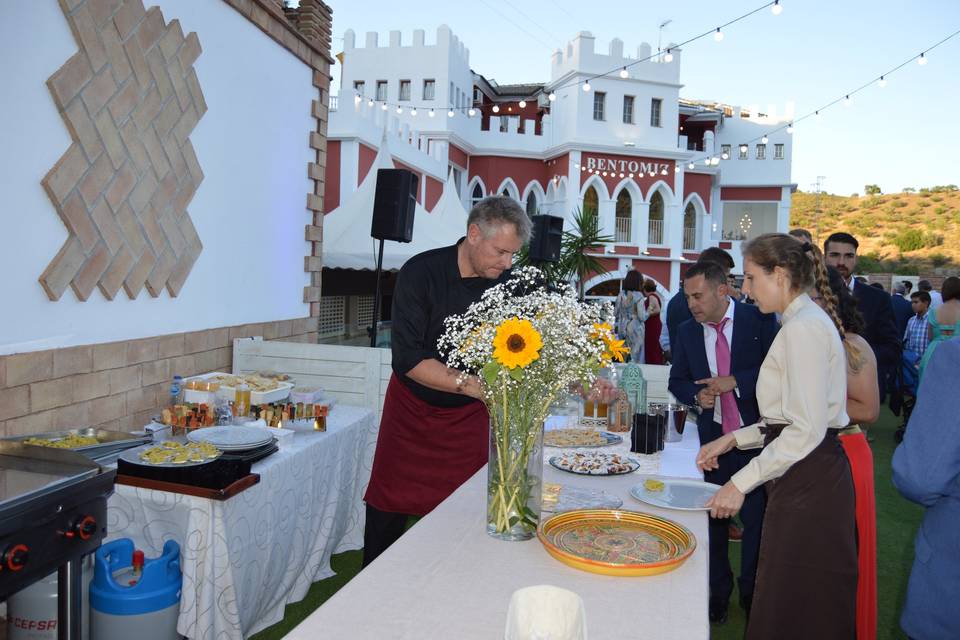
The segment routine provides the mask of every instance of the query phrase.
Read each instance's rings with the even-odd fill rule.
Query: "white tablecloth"
[[[327,433],[307,432],[295,434],[291,443],[252,467],[261,477],[260,482],[229,500],[221,501],[119,485],[108,503],[108,539],[129,538],[150,557],[158,556],[165,540],[175,539],[182,547],[183,584],[178,631],[192,639],[241,639],[282,619],[285,605],[303,598],[312,582],[334,575],[328,560],[333,553],[362,547],[365,509],[361,499],[368,483],[377,433],[376,415],[368,409],[337,404],[329,415]]]
[[[657,509],[634,500],[627,492],[638,481],[636,474],[608,477],[589,477],[573,475],[545,466],[544,481],[601,489],[621,496],[627,509],[651,513],[682,523],[695,534],[697,551],[677,570],[657,576],[622,578],[598,575],[570,568],[549,556],[539,541],[502,542],[485,534],[486,468],[482,469],[288,635],[287,640],[344,639],[399,639],[454,638],[461,640],[502,638],[510,596],[514,590],[531,585],[550,584],[577,592],[584,600],[590,640],[621,640],[628,637],[649,640],[701,640],[709,637],[708,604],[708,546],[706,513]],[[698,444],[695,425],[688,424],[682,442],[669,444],[659,458],[659,473],[684,477],[702,477],[693,463]]]

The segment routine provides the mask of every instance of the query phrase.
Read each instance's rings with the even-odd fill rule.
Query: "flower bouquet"
[[[567,285],[550,291],[544,290],[542,274],[535,266],[515,270],[509,280],[490,289],[463,314],[446,318],[444,333],[438,345],[449,366],[462,372],[461,383],[470,374],[478,375],[484,401],[490,415],[490,454],[488,464],[487,529],[492,536],[510,540],[530,539],[536,531],[540,511],[543,423],[553,402],[572,385],[579,383],[585,390],[593,384],[598,370],[628,352],[611,328],[613,312],[610,304],[581,303]]]

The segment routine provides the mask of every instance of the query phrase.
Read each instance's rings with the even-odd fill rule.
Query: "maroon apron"
[[[385,396],[382,417],[369,485],[364,499],[371,506],[382,511],[414,515],[426,515],[487,463],[489,444],[489,420],[485,405],[478,400],[461,407],[450,408],[436,407],[415,396],[396,376],[392,374]]]

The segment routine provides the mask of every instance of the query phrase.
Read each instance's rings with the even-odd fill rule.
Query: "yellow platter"
[[[653,515],[631,511],[604,509],[586,509],[558,514],[544,521],[538,529],[538,538],[552,556],[567,565],[584,571],[613,576],[641,576],[662,574],[676,569],[692,555],[696,547],[696,538],[687,528],[673,521]]]

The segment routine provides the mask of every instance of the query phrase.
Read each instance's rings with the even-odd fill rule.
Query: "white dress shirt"
[[[764,423],[787,425],[776,439],[731,478],[732,483],[745,494],[767,481],[781,476],[795,463],[804,458],[822,442],[828,428],[840,429],[848,426],[849,418],[846,412],[847,372],[846,356],[837,329],[827,314],[806,294],[801,294],[784,310],[782,327],[776,336],[760,369],[756,392],[760,414]],[[763,447],[764,437],[757,424],[739,429],[734,432],[738,449],[749,449]]]
[[[716,354],[717,330],[705,321],[702,325],[707,359],[712,378],[718,376],[718,371]],[[724,325],[723,332],[731,352],[731,362],[732,358],[734,313],[735,305],[732,298],[728,298],[727,310],[724,316],[729,321]],[[722,425],[722,415],[719,396],[715,400],[713,421]],[[742,420],[738,414],[738,426],[742,426]],[[739,392],[736,388],[732,391],[739,396]]]
[[[667,322],[667,309],[669,300],[665,300],[661,305],[661,314],[660,316],[662,324],[659,340],[660,345],[662,350],[669,351],[670,347],[669,332]]]

